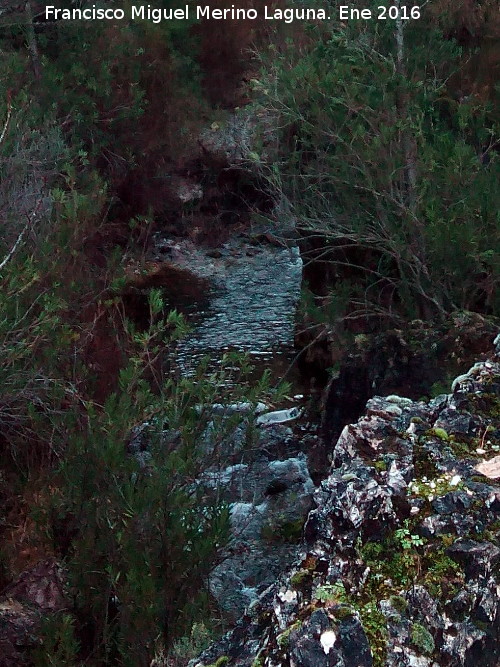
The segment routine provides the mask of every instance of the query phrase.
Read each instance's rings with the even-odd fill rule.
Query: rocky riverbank
[[[216,665],[263,667],[274,665],[370,667],[374,665],[425,667],[497,667],[500,659],[500,586],[498,541],[500,526],[500,336],[495,339],[496,351],[489,361],[480,362],[453,382],[452,392],[425,403],[395,396],[370,399],[364,416],[357,423],[345,427],[334,447],[331,472],[314,494],[314,505],[305,525],[303,546],[293,568],[279,578],[249,607],[230,633],[189,664],[193,667]]]

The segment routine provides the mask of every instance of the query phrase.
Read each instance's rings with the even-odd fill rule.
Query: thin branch
[[[11,92],[8,90],[7,97],[7,114],[5,122],[0,137],[0,146],[1,146],[5,138],[11,118],[12,112],[11,96]]]
[[[11,259],[20,245],[23,241],[27,231],[31,228],[33,222],[36,217],[41,205],[42,199],[40,198],[35,209],[31,214],[27,216],[27,221],[17,238],[14,244],[10,250],[0,263],[0,272]]]

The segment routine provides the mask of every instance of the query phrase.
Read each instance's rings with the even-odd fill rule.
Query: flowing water
[[[297,247],[286,247],[271,245],[250,246],[234,242],[223,247],[220,257],[212,265],[211,288],[205,308],[187,314],[187,318],[193,327],[187,337],[178,344],[176,352],[176,363],[183,375],[192,375],[201,358],[207,355],[211,358],[211,370],[216,368],[225,352],[234,350],[248,353],[256,366],[269,367],[271,361],[276,375],[283,374],[293,355],[294,323],[296,309],[300,294],[302,271],[302,261]]]

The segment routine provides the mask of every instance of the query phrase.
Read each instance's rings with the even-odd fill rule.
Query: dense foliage
[[[420,21],[351,21],[328,31],[313,25],[300,49],[292,42],[264,57],[264,77],[259,83],[263,105],[278,117],[281,138],[275,161],[267,166],[272,180],[289,200],[306,239],[316,239],[313,258],[330,265],[330,275],[338,277],[330,300],[334,307],[332,317],[341,322],[357,320],[372,328],[390,320],[403,321],[409,318],[440,319],[453,310],[465,309],[498,314],[499,255],[500,251],[498,181],[500,174],[498,150],[498,108],[493,97],[451,90],[448,83],[464,66],[465,53],[453,39],[447,39],[425,14]]]

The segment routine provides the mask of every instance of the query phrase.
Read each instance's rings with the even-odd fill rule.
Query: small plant
[[[208,647],[213,638],[212,634],[203,622],[193,623],[190,635],[182,637],[175,641],[171,650],[171,655],[174,660],[182,661],[182,663],[186,663],[197,656]]]
[[[424,475],[418,479],[413,480],[408,486],[408,494],[415,496],[419,496],[430,501],[437,497],[442,496],[452,491],[463,488],[463,483],[460,475],[452,475],[449,473],[443,473],[442,475],[429,477]]]
[[[339,602],[347,602],[347,596],[345,588],[342,582],[339,581],[334,584],[328,584],[318,587],[315,592],[315,598],[324,603]]]
[[[394,534],[396,541],[400,544],[402,549],[406,551],[415,549],[416,547],[423,546],[426,542],[423,538],[416,534],[412,534],[406,521],[407,525],[402,528],[396,530]]]
[[[433,638],[429,631],[424,626],[419,623],[414,623],[411,628],[411,642],[415,647],[425,654],[429,655],[433,653],[435,649],[435,643]]]
[[[408,603],[405,598],[399,595],[392,595],[389,599],[390,604],[395,610],[401,614],[405,613],[408,608]]]
[[[229,660],[228,656],[221,656],[213,663],[209,665],[206,666],[209,667],[222,667],[226,666],[229,662]]]
[[[80,647],[76,637],[75,628],[75,618],[66,613],[52,617],[48,617],[43,621],[41,631],[41,645],[34,650],[32,654],[32,658],[39,667],[63,667],[67,665],[76,665]]]
[[[302,625],[302,622],[299,620],[297,620],[283,632],[277,636],[277,642],[279,647],[285,649],[288,647],[290,634],[294,631],[299,629]]]
[[[332,612],[336,621],[340,622],[346,619],[356,615],[356,610],[354,605],[342,604],[335,607]]]
[[[308,587],[312,582],[312,574],[310,570],[305,569],[301,569],[293,575],[290,580],[290,585],[293,589],[297,590],[302,591]]]
[[[379,609],[376,602],[369,602],[359,608],[360,617],[370,645],[372,653],[374,667],[382,667],[385,663],[386,649],[386,645],[388,637],[387,626],[387,622],[385,617]]]
[[[445,597],[451,597],[460,589],[463,584],[464,578],[464,573],[461,567],[452,559],[446,553],[447,544],[449,546],[450,541],[448,538],[443,544],[428,551],[424,558],[424,566],[423,583],[431,595],[439,600]]]

